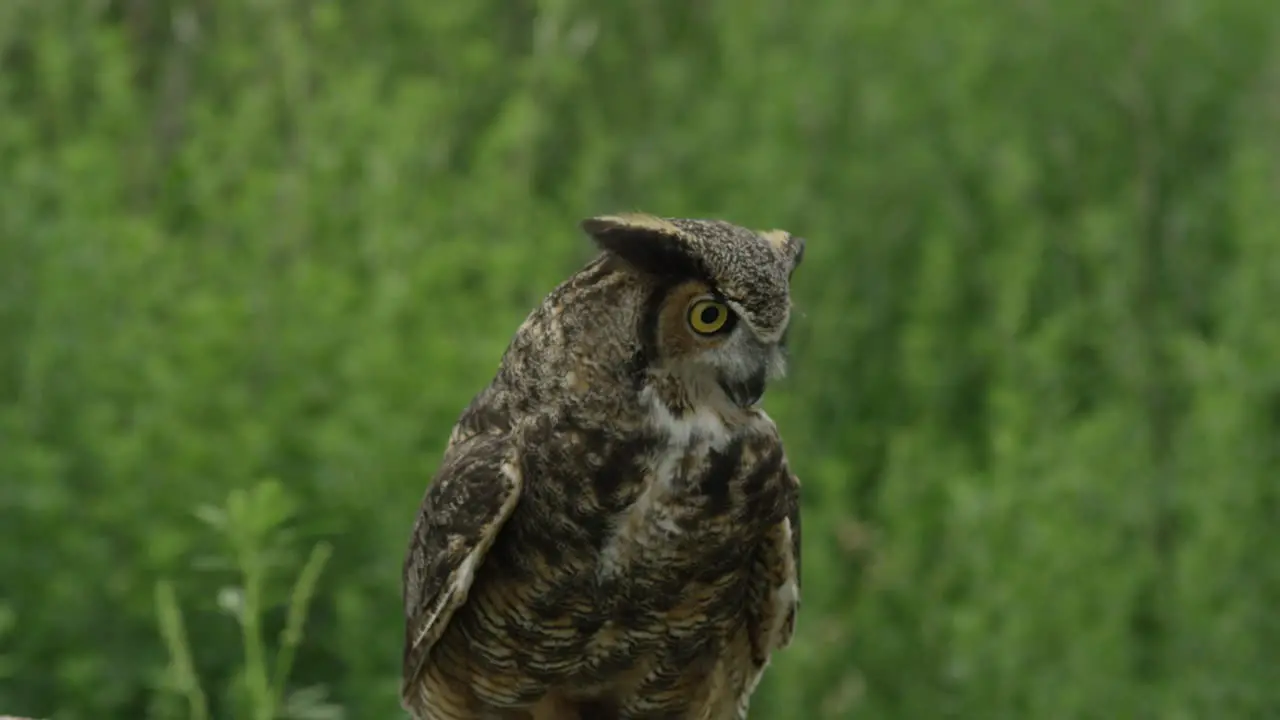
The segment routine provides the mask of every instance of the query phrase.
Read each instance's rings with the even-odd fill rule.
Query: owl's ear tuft
[[[651,274],[698,278],[706,277],[706,272],[693,250],[690,235],[669,221],[649,214],[634,213],[592,217],[581,222],[581,227],[601,249],[614,254],[638,269]]]
[[[686,234],[675,224],[665,219],[645,213],[621,213],[623,214],[596,216],[582,221],[581,225],[584,230],[599,241],[610,236],[633,235],[678,238],[685,238]]]
[[[789,272],[793,272],[802,264],[805,247],[806,239],[794,235],[784,230],[774,230],[760,231],[761,236],[765,238],[774,248],[782,254],[789,266]]]

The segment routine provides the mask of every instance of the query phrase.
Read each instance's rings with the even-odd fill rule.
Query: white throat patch
[[[646,388],[641,395],[642,403],[648,407],[650,422],[654,428],[667,435],[673,445],[683,448],[696,441],[705,442],[712,449],[719,450],[724,448],[732,438],[733,432],[726,424],[721,416],[712,409],[704,406],[698,408],[682,417],[675,416],[652,388]]]

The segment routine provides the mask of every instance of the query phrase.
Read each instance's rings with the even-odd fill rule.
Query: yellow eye
[[[725,328],[731,316],[729,308],[725,304],[712,300],[705,299],[695,302],[690,308],[688,321],[692,329],[699,334],[708,335],[716,333]]]

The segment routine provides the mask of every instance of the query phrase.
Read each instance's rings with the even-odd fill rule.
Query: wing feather
[[[753,579],[752,606],[748,608],[748,631],[752,634],[751,645],[757,654],[753,661],[753,672],[737,699],[737,720],[745,720],[751,697],[759,683],[774,651],[786,648],[792,641],[800,600],[801,536],[800,513],[800,482],[784,460],[780,467],[783,515],[765,536]]]
[[[522,476],[508,435],[482,432],[451,444],[433,481],[426,491],[412,531],[404,568],[405,639],[401,696],[406,699],[419,679],[430,649],[441,637],[452,615],[466,600],[476,574],[494,540],[516,506],[522,487]]]
[[[791,558],[788,578],[794,587],[794,597],[785,623],[779,635],[777,649],[789,647],[794,634],[796,618],[799,609],[802,586],[802,573],[800,480],[784,462],[783,469],[786,475],[789,499],[789,509],[786,529],[790,540],[790,547],[782,547],[777,550],[784,555],[789,553]]]

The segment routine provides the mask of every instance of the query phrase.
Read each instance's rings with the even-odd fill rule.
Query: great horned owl
[[[586,219],[581,226],[600,248],[600,255],[552,291],[518,329],[493,380],[462,413],[418,512],[404,566],[405,639],[401,702],[418,720],[586,720],[659,718],[741,720],[772,652],[791,643],[800,592],[799,483],[789,467],[776,425],[758,406],[768,380],[783,372],[792,273],[801,262],[805,241],[782,230],[755,232],[726,222],[630,214]]]

